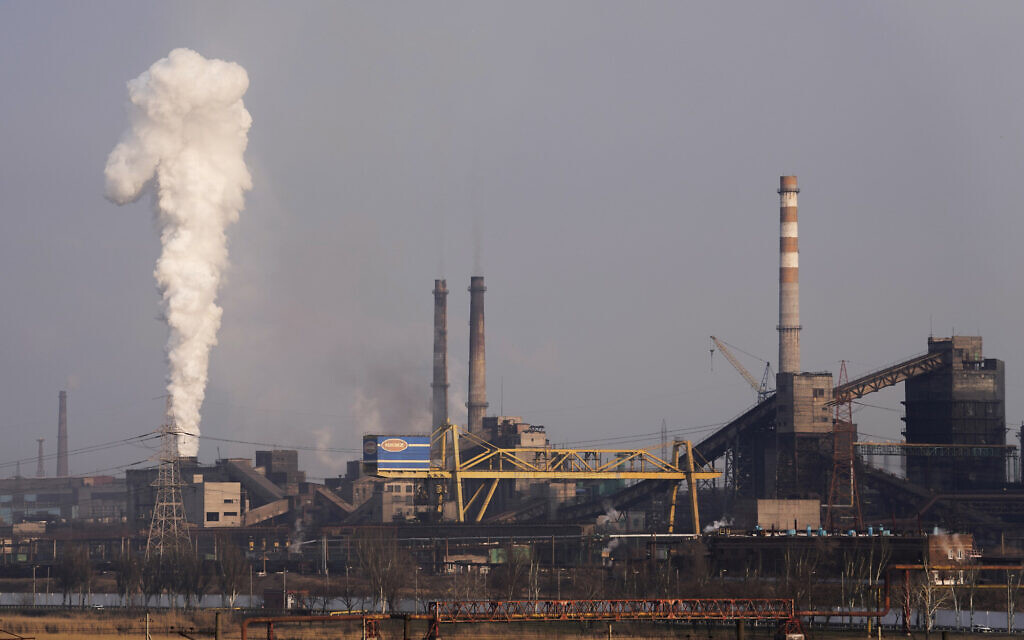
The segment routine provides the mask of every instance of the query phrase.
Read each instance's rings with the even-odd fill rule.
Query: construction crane
[[[765,362],[765,368],[760,382],[742,365],[726,346],[728,344],[710,335],[711,344],[710,351],[712,359],[716,347],[720,350],[729,363],[735,368],[754,390],[757,395],[758,403],[763,401],[773,392],[770,388],[771,375],[770,362],[761,359],[732,345],[733,348],[751,357]]]

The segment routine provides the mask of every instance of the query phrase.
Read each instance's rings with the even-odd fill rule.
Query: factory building
[[[202,474],[196,474],[182,490],[182,497],[187,521],[205,528],[216,527],[237,527],[243,523],[243,508],[241,486],[238,482],[207,482]]]
[[[928,338],[928,353],[943,353],[950,365],[936,371],[907,380],[905,406],[906,440],[908,444],[944,444],[994,446],[1006,446],[1005,393],[1005,368],[1002,360],[983,357],[981,336],[955,336],[950,338]],[[942,492],[999,489],[1006,481],[1006,459],[999,457],[943,457],[909,456],[906,471],[908,481]]]
[[[0,479],[0,523],[13,524],[35,521],[55,521],[79,519],[93,521],[119,521],[126,516],[126,487],[124,479],[107,476],[85,477],[26,478],[22,477]]]
[[[829,372],[807,373],[778,373],[776,380],[775,442],[765,449],[767,475],[764,484],[766,488],[763,497],[778,498],[805,498],[825,496],[827,489],[827,474],[822,474],[822,459],[828,457],[831,451],[833,426],[830,408],[826,404],[831,398],[832,376]]]

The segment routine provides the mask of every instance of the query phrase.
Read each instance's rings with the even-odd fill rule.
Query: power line
[[[89,453],[114,448],[128,444],[140,442],[159,437],[154,431],[148,433],[99,444],[82,447],[68,451],[68,455],[75,455],[85,453]],[[30,462],[39,458],[37,457],[31,457],[0,463],[0,468],[11,467],[23,462]],[[58,453],[52,453],[44,456],[44,460],[51,460],[57,457]]]
[[[222,438],[203,434],[197,434],[185,432],[180,432],[181,434],[200,438],[200,439],[227,443],[248,445],[255,446],[262,446],[280,449],[290,449],[294,450],[344,453],[361,452],[362,448],[343,448],[321,447],[302,446],[291,444],[273,443]]]

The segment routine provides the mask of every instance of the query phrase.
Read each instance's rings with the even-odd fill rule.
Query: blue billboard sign
[[[378,435],[364,437],[363,461],[369,463],[376,463],[377,471],[427,471],[430,466],[430,436],[384,436]]]

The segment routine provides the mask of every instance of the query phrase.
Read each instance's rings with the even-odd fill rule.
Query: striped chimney
[[[796,176],[781,176],[779,189],[780,203],[780,262],[779,285],[779,350],[778,373],[796,373],[800,371],[800,347],[799,336],[801,328],[799,314],[798,216],[797,197],[799,190]]]

